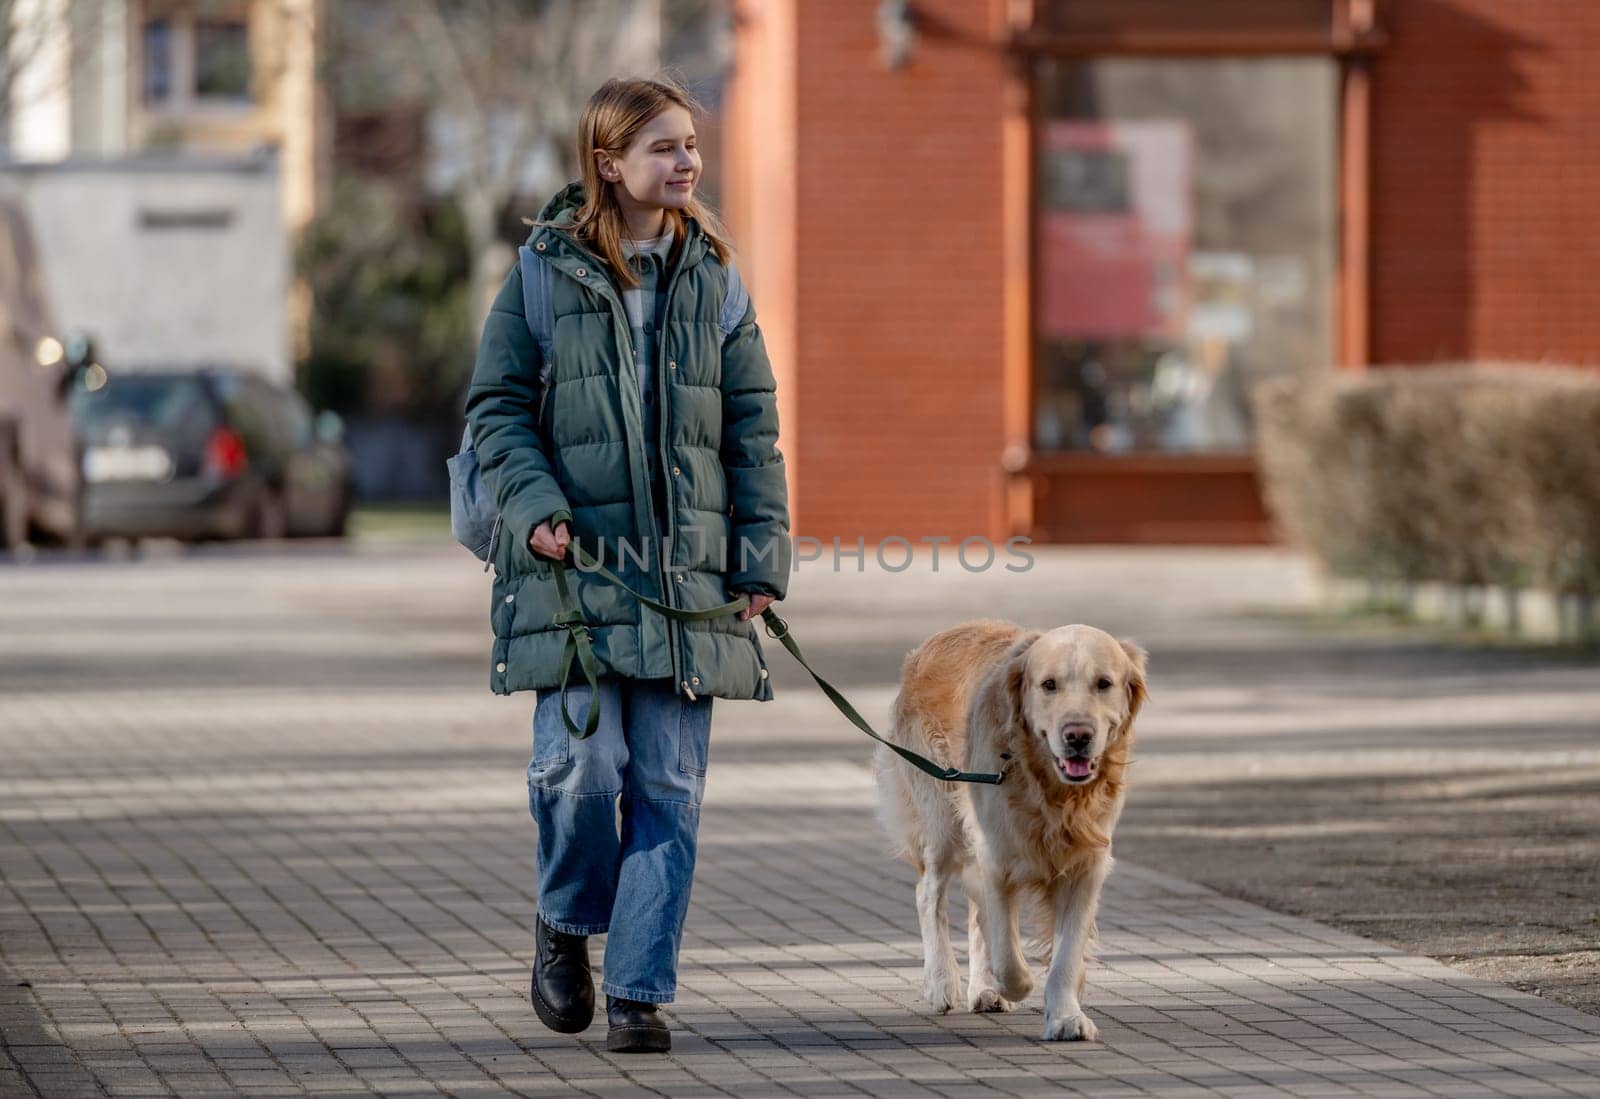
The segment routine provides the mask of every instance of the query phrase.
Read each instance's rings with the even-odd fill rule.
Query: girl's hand
[[[564,558],[567,546],[570,540],[570,534],[567,523],[563,521],[552,531],[549,522],[545,521],[539,524],[528,540],[533,553],[550,558],[559,560]]]
[[[776,600],[770,595],[754,592],[746,593],[750,601],[750,605],[747,609],[740,612],[738,616],[740,620],[747,620],[758,616]]]

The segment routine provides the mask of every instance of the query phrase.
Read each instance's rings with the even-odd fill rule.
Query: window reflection
[[[1247,394],[1256,382],[1281,371],[1327,368],[1331,361],[1334,222],[1335,66],[1325,58],[1185,60],[1110,58],[1085,61],[1044,61],[1039,64],[1037,267],[1039,277],[1033,439],[1038,449],[1106,452],[1246,450],[1252,445]]]

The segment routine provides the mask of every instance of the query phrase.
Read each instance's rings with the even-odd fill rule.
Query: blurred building
[[[290,260],[292,234],[312,218],[326,173],[327,130],[318,107],[315,53],[318,0],[21,0],[10,6],[6,42],[18,64],[4,86],[5,188],[26,210],[38,237],[42,278],[61,324],[91,331],[110,366],[222,363],[284,379],[290,377],[304,309],[296,303]]]
[[[1562,0],[1029,0],[737,0],[738,50],[727,115],[726,203],[780,377],[781,410],[798,533],[829,539],[1026,534],[1049,542],[1251,542],[1271,537],[1256,481],[1249,390],[1277,374],[1463,359],[1600,361],[1600,313],[1591,302],[1586,269],[1599,244],[1600,5]]]
[[[314,213],[326,128],[317,124],[315,48],[319,0],[14,0],[8,40],[25,50],[24,65],[7,100],[6,127],[9,160],[26,162],[164,155],[214,159],[257,157],[268,151],[277,158],[285,223],[296,229]]]

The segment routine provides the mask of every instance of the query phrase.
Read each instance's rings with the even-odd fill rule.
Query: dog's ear
[[[1026,664],[1028,651],[1043,633],[1039,631],[1028,631],[1017,638],[1010,647],[1001,662],[1008,713],[1015,724],[1027,732],[1023,709],[1023,703],[1026,686]]]
[[[1130,727],[1148,697],[1146,674],[1148,655],[1145,649],[1132,641],[1123,640],[1118,642],[1130,663],[1130,669],[1127,688],[1129,697],[1127,716],[1123,724],[1124,731]]]

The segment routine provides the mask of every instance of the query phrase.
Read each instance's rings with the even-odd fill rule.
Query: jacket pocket
[[[545,578],[549,578],[553,561],[536,553],[527,541],[517,543],[515,538],[511,538],[507,532],[502,532],[502,536],[513,542],[510,563],[514,570],[520,573]]]
[[[542,771],[569,762],[571,750],[570,736],[562,719],[560,690],[538,691],[533,723],[533,747],[529,772]],[[572,691],[568,697],[578,703],[580,711],[574,721],[582,723],[588,696],[581,691]]]
[[[709,696],[701,696],[692,702],[685,698],[680,698],[678,738],[678,766],[680,771],[698,777],[705,777],[708,767],[711,714],[713,698]]]
[[[748,621],[750,639],[755,651],[762,675],[762,678],[766,678],[767,668],[763,646],[760,639],[761,630],[757,628],[757,623],[764,623],[765,619],[761,615]]]

